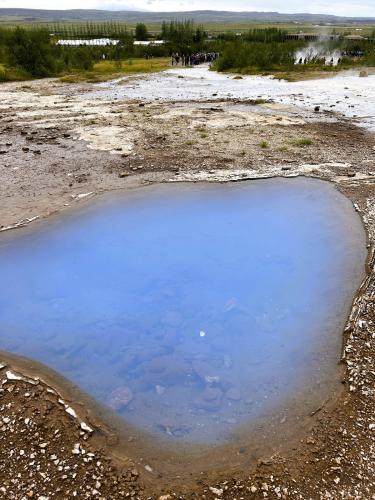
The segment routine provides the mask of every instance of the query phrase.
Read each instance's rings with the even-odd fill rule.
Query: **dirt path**
[[[71,209],[100,193],[117,189],[127,190],[145,183],[172,181],[223,181],[275,176],[307,175],[331,181],[352,200],[362,216],[369,235],[369,244],[373,245],[375,230],[375,135],[327,111],[319,111],[248,99],[205,100],[186,102],[143,102],[122,99],[106,100],[92,98],[97,89],[91,85],[62,85],[53,81],[42,81],[29,84],[7,84],[0,87],[0,231],[35,222],[53,213]],[[260,457],[245,471],[177,479],[169,489],[146,462],[131,463],[129,457],[116,453],[116,437],[105,432],[99,417],[89,416],[87,421],[94,432],[83,431],[80,420],[86,418],[86,410],[73,397],[68,404],[80,418],[70,414],[51,390],[59,388],[59,383],[35,383],[27,366],[5,356],[8,367],[1,369],[2,385],[0,396],[2,426],[0,463],[1,497],[6,498],[160,498],[238,498],[375,498],[374,470],[375,438],[374,402],[375,358],[374,303],[375,299],[374,258],[369,263],[369,277],[358,297],[344,337],[345,390],[336,403],[317,409],[302,441]],[[28,379],[8,378],[9,365],[12,373],[28,374]],[[125,85],[136,85],[137,79],[130,79]]]

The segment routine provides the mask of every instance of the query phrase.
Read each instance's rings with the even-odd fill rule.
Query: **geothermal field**
[[[183,65],[173,56],[161,71],[127,73],[118,69],[110,78],[28,78],[0,83],[0,379],[0,498],[11,499],[85,498],[149,500],[196,499],[375,499],[375,354],[375,74],[371,65],[339,68],[342,51],[330,70],[290,81],[270,72],[216,71],[222,54],[210,51]],[[296,67],[305,56],[296,51]]]

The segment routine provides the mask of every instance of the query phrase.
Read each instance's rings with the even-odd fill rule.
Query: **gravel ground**
[[[97,450],[93,450],[90,444],[90,439],[93,429],[75,416],[75,412],[63,402],[55,391],[41,382],[21,375],[4,367],[1,372],[0,407],[0,475],[1,479],[0,496],[7,499],[20,499],[35,498],[41,500],[52,498],[70,499],[75,498],[135,498],[140,490],[138,483],[138,470],[129,464],[128,470],[115,470],[110,464],[107,457]]]

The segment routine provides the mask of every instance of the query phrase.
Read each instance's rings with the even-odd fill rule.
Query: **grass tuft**
[[[313,142],[311,138],[302,138],[294,141],[293,144],[300,147],[309,146],[313,144]]]

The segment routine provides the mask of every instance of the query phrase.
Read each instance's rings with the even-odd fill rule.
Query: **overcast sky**
[[[259,0],[250,1],[242,0],[131,0],[57,0],[53,2],[49,0],[0,0],[0,7],[13,7],[55,9],[88,9],[86,8],[117,10],[126,10],[130,8],[134,10],[171,11],[211,9],[216,10],[247,11],[274,11],[292,13],[309,12],[314,13],[333,14],[347,16],[368,16],[375,17],[375,0],[318,0],[305,3],[300,0]]]

